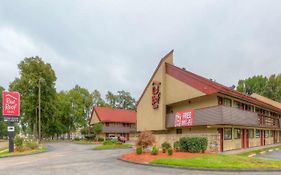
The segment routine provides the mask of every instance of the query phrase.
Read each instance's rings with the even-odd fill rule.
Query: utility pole
[[[39,104],[39,108],[38,113],[39,119],[38,124],[39,122],[39,133],[38,131],[39,142],[41,142],[41,81],[40,83],[41,79],[40,77],[39,82],[39,87],[38,96],[39,100],[38,98]]]

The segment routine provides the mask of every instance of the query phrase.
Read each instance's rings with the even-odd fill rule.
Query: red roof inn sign
[[[20,94],[17,92],[9,92],[3,91],[2,94],[2,112],[3,116],[15,117],[19,117],[20,115]]]
[[[190,110],[186,110],[181,112],[177,112],[175,115],[175,127],[191,126],[195,125],[194,124],[194,110],[192,109]]]

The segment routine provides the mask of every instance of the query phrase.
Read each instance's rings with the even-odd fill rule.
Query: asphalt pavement
[[[241,172],[243,173],[235,172],[215,172],[188,170],[170,168],[150,167],[141,165],[137,165],[124,162],[117,159],[120,155],[133,151],[129,149],[113,150],[92,150],[93,145],[82,145],[65,142],[59,143],[51,143],[46,145],[49,147],[49,152],[34,155],[6,158],[0,158],[0,175],[187,175],[197,175],[201,174],[206,175],[217,175],[240,174],[253,174],[257,175],[268,174],[272,175],[281,173],[275,172]]]

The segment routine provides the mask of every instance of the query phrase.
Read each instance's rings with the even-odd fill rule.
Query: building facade
[[[123,136],[127,138],[128,141],[132,138],[134,139],[136,136],[136,113],[135,111],[120,109],[115,109],[107,107],[94,107],[92,111],[90,121],[90,125],[92,125],[98,123],[102,123],[103,127],[101,134],[97,137],[101,137],[106,138],[110,136],[110,135],[119,136]]]
[[[155,134],[158,145],[166,141],[173,143],[181,137],[188,136],[203,136],[208,138],[208,150],[212,152],[221,152],[230,150],[254,147],[277,143],[281,142],[281,131],[280,126],[281,108],[277,107],[253,97],[243,94],[209,79],[200,76],[173,65],[173,50],[161,60],[138,101],[137,106],[137,131],[151,130]]]

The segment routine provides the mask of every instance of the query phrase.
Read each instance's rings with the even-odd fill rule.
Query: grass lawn
[[[115,144],[111,145],[100,145],[95,147],[94,150],[98,150],[111,149],[116,149],[125,148],[129,148],[132,146],[129,144],[124,144],[120,145],[118,144]]]
[[[259,154],[261,152],[270,150],[274,149],[278,149],[276,148],[281,149],[281,148],[280,144],[279,146],[277,146],[266,148],[256,150],[245,152],[237,155],[249,157],[247,156],[254,154]]]
[[[7,149],[6,151],[0,153],[0,158],[3,157],[7,157],[21,155],[26,155],[38,153],[45,152],[49,149],[45,146],[40,146],[38,149],[25,151],[23,152],[19,152],[9,153]]]
[[[237,169],[251,169],[255,168],[268,169],[266,168],[275,169],[281,169],[281,160],[273,160],[257,158],[250,158],[242,156],[234,155],[233,155],[232,155],[210,154],[212,155],[206,155],[197,157],[187,158],[171,158],[159,159],[151,161],[150,164],[168,165],[173,166],[185,167],[204,168],[217,168],[224,169],[222,168]]]
[[[81,144],[99,144],[99,142],[86,140],[75,140],[71,142],[74,142],[72,143]]]

